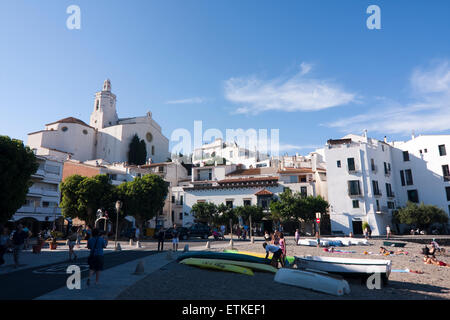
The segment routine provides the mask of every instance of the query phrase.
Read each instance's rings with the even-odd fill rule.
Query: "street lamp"
[[[119,200],[117,200],[115,204],[116,212],[116,227],[115,244],[115,249],[117,252],[117,247],[118,229],[118,224],[119,218],[118,220],[119,215],[119,211],[122,205],[122,202]]]

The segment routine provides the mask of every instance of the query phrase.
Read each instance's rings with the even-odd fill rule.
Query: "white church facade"
[[[166,161],[169,156],[169,141],[162,133],[161,128],[153,118],[150,111],[146,116],[129,118],[119,118],[116,109],[116,97],[111,91],[111,80],[105,80],[102,91],[95,94],[94,109],[91,115],[89,125],[79,119],[70,117],[44,125],[46,129],[28,134],[28,145],[39,155],[59,157],[63,160],[69,158],[84,161],[98,159],[102,159],[110,163],[119,162],[128,162],[129,144],[136,133],[140,140],[144,140],[146,145],[147,159],[154,163]]]

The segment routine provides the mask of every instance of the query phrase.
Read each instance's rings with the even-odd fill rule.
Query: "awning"
[[[34,219],[41,222],[46,222],[44,221],[53,222],[55,219],[55,215],[42,214],[36,213],[38,214],[16,214],[8,221],[15,222],[25,218],[29,218]],[[58,214],[56,216],[56,220],[63,218],[62,215]],[[47,217],[47,221],[46,219]]]

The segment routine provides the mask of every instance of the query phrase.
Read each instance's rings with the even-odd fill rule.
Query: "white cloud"
[[[379,105],[365,113],[341,119],[325,125],[337,128],[344,132],[361,132],[365,129],[376,132],[409,135],[413,130],[417,132],[435,132],[439,131],[450,130],[450,64],[448,60],[434,65],[428,69],[415,69],[410,78],[410,82],[411,90],[415,97],[414,101],[402,104],[395,101],[384,100],[382,105]]]
[[[191,98],[176,100],[171,100],[166,102],[166,104],[200,104],[206,101],[206,99],[202,97],[193,97],[195,98]]]
[[[329,81],[304,77],[313,69],[311,64],[302,63],[300,66],[300,71],[295,75],[289,78],[278,78],[271,80],[263,80],[256,77],[242,78],[231,78],[225,82],[225,97],[230,101],[241,106],[236,109],[236,113],[243,114],[257,114],[262,112],[271,110],[292,112],[299,111],[315,111],[345,105],[356,100],[355,94],[344,91],[340,86]]]
[[[280,144],[279,147],[279,151],[289,151],[294,150],[313,149],[317,149],[322,147],[324,146],[312,145],[300,145],[284,144]]]

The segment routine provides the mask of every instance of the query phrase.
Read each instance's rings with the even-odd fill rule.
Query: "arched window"
[[[156,154],[155,153],[155,148],[153,145],[151,151],[152,155]]]

